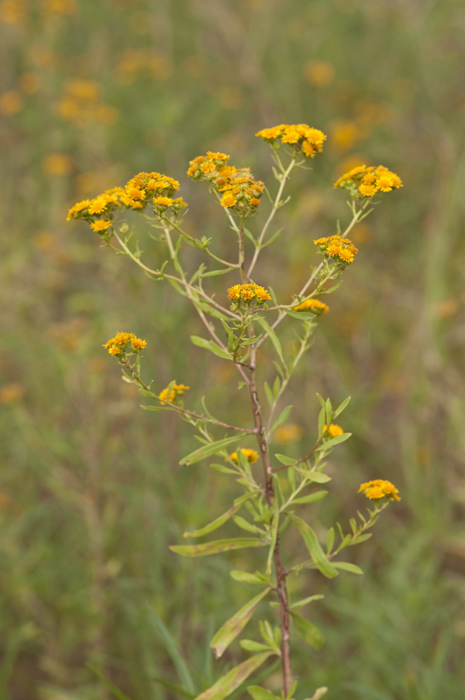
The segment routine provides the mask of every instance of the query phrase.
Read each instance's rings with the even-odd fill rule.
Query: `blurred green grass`
[[[146,604],[157,610],[187,662],[198,690],[225,667],[212,661],[207,645],[212,633],[243,601],[243,592],[228,576],[227,557],[197,563],[178,559],[167,549],[185,530],[219,513],[229,498],[228,485],[205,465],[181,470],[177,460],[192,448],[192,434],[169,416],[154,416],[139,410],[140,397],[119,380],[119,372],[100,346],[119,329],[128,329],[149,341],[143,368],[161,389],[173,378],[189,384],[194,402],[207,390],[215,409],[237,415],[242,405],[229,399],[232,376],[191,347],[185,356],[185,334],[199,331],[196,319],[167,286],[151,284],[125,261],[102,248],[84,225],[64,222],[70,204],[125,181],[139,170],[159,170],[179,179],[193,229],[216,239],[227,230],[203,188],[184,177],[188,161],[208,148],[232,153],[232,161],[270,182],[269,152],[253,135],[258,129],[282,122],[306,122],[330,134],[324,154],[314,161],[312,174],[292,184],[293,200],[282,216],[287,231],[257,269],[257,282],[269,281],[279,294],[291,294],[312,254],[313,238],[334,231],[335,220],[347,216],[344,198],[331,190],[334,178],[352,162],[382,163],[401,175],[405,188],[385,200],[353,235],[360,252],[320,325],[316,344],[291,389],[292,420],[303,429],[302,444],[311,444],[316,414],[316,391],[337,401],[352,393],[343,427],[354,434],[333,463],[334,500],[314,510],[322,528],[337,517],[344,524],[360,504],[355,494],[361,480],[386,476],[399,486],[404,500],[385,515],[372,540],[352,556],[367,571],[363,579],[342,576],[330,586],[316,576],[301,581],[302,590],[325,592],[326,602],[314,613],[329,642],[319,653],[296,645],[296,670],[308,695],[319,685],[329,685],[332,695],[373,700],[423,700],[440,696],[462,700],[465,675],[460,660],[465,653],[464,408],[463,350],[465,297],[462,290],[464,153],[463,4],[455,0],[363,3],[357,0],[255,0],[207,3],[200,0],[95,2],[3,0],[0,4],[2,266],[0,284],[2,295],[0,452],[4,466],[0,483],[0,622],[0,700],[101,700],[112,696],[87,665],[93,665],[134,700],[178,697],[152,679],[181,683]],[[146,239],[142,244],[156,264],[164,253]],[[235,566],[248,566],[247,555],[235,556]]]

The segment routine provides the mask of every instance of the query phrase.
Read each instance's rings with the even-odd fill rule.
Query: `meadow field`
[[[334,233],[336,220],[348,218],[344,195],[332,188],[335,180],[354,165],[381,163],[401,176],[404,188],[390,194],[352,234],[359,253],[319,323],[315,343],[290,388],[293,413],[278,441],[289,453],[308,446],[319,409],[316,392],[338,404],[349,394],[353,398],[340,421],[352,437],[335,452],[331,462],[332,496],[312,510],[323,526],[334,519],[344,524],[361,507],[357,487],[368,479],[387,478],[397,485],[403,499],[387,510],[368,543],[350,550],[351,560],[363,568],[364,577],[347,574],[329,582],[317,573],[301,580],[299,594],[326,596],[312,618],[327,639],[320,652],[294,639],[295,672],[304,687],[329,686],[328,700],[463,700],[465,683],[465,239],[465,83],[465,5],[459,0],[149,0],[0,0],[1,279],[0,417],[0,700],[175,700],[200,693],[242,656],[235,646],[217,662],[208,646],[213,633],[247,599],[228,573],[230,563],[247,569],[250,553],[235,553],[199,560],[179,558],[168,547],[182,541],[182,533],[215,518],[227,508],[230,485],[205,462],[181,468],[178,460],[196,447],[192,432],[171,413],[142,412],[136,388],[121,381],[120,370],[101,344],[123,329],[147,340],[143,371],[161,389],[174,379],[189,384],[192,405],[199,408],[207,390],[211,407],[236,420],[244,409],[233,370],[187,341],[201,330],[195,312],[165,283],[153,283],[125,257],[116,256],[84,222],[65,221],[72,204],[124,183],[140,171],[159,171],[181,181],[180,193],[190,205],[185,227],[193,236],[225,237],[229,226],[205,188],[186,177],[189,161],[207,150],[223,151],[273,188],[269,148],[254,133],[282,122],[312,125],[328,134],[323,153],[290,183],[291,202],[277,217],[285,233],[261,258],[256,281],[265,275],[277,293],[290,295],[310,266],[314,239]],[[142,219],[133,214],[136,237],[155,267],[163,262],[162,251],[145,233]],[[266,683],[273,690],[278,669],[272,669]],[[249,697],[242,687],[232,697]]]

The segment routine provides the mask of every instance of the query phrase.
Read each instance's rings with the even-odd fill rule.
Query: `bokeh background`
[[[300,577],[292,594],[322,592],[326,599],[308,611],[328,640],[321,652],[295,642],[295,668],[304,698],[322,684],[331,687],[329,697],[350,700],[461,700],[465,683],[465,533],[464,400],[465,294],[462,287],[464,243],[465,8],[461,0],[148,0],[4,0],[0,2],[1,281],[0,388],[0,700],[107,700],[117,696],[108,681],[132,700],[168,700],[184,696],[168,684],[199,692],[242,656],[237,643],[218,664],[207,647],[212,634],[251,594],[227,576],[229,569],[255,566],[248,554],[185,561],[168,551],[185,529],[208,522],[225,509],[232,485],[205,463],[181,469],[177,461],[195,445],[190,429],[170,415],[141,412],[138,392],[121,381],[117,364],[100,346],[117,331],[127,329],[148,340],[143,372],[161,389],[174,378],[191,386],[189,401],[197,407],[204,393],[223,417],[239,415],[235,374],[185,341],[190,332],[202,333],[193,311],[166,286],[148,281],[129,261],[100,246],[98,237],[82,222],[64,222],[73,203],[124,182],[141,170],[164,172],[181,181],[181,194],[190,204],[188,230],[220,240],[230,235],[225,220],[203,186],[185,177],[188,161],[208,149],[225,151],[273,187],[269,147],[254,137],[256,130],[279,123],[308,123],[328,133],[325,151],[291,182],[293,198],[280,219],[286,231],[257,268],[257,281],[289,297],[314,259],[312,239],[330,233],[349,216],[343,193],[332,190],[333,179],[356,163],[383,164],[402,176],[404,189],[386,196],[369,219],[354,230],[353,239],[360,251],[319,326],[315,344],[290,390],[295,428],[281,435],[279,451],[297,452],[312,444],[317,412],[316,390],[337,403],[351,393],[352,401],[340,421],[353,438],[338,449],[331,464],[332,496],[308,513],[322,533],[336,518],[344,525],[363,504],[356,492],[361,481],[386,477],[398,485],[403,501],[388,508],[370,541],[349,554],[367,572],[363,578],[346,574],[329,583],[317,574]],[[140,243],[153,267],[163,260],[163,251],[140,228]],[[301,543],[290,539],[289,557],[297,555]],[[278,679],[274,671],[267,682],[274,689]]]

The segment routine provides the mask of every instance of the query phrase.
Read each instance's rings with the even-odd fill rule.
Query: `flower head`
[[[335,424],[330,424],[329,427],[325,424],[324,426],[323,433],[324,436],[333,438],[342,435],[344,432],[343,428]]]
[[[275,147],[275,142],[280,140],[282,144],[286,144],[291,146],[295,152],[301,152],[306,157],[314,157],[317,152],[323,151],[323,144],[327,137],[322,131],[304,124],[292,125],[283,124],[273,127],[264,129],[258,132],[256,136],[260,137]]]
[[[315,314],[320,314],[329,312],[329,306],[322,302],[316,299],[309,299],[292,308],[293,311],[309,311]]]
[[[187,174],[194,180],[206,179],[221,197],[221,206],[230,209],[243,216],[249,216],[255,212],[260,203],[260,199],[265,187],[263,182],[255,180],[249,168],[238,168],[228,165],[229,155],[209,151],[205,156],[199,156],[191,161]]]
[[[402,499],[398,495],[398,490],[390,481],[378,479],[379,480],[373,480],[362,484],[359,489],[359,493],[363,492],[369,500],[380,500],[387,497],[390,500],[394,500],[398,501]]]
[[[164,405],[164,401],[172,403],[178,396],[182,396],[185,391],[189,390],[190,386],[181,385],[183,384],[177,385],[175,382],[171,387],[170,391],[170,385],[161,391],[159,395],[159,399],[161,399],[161,405]]]
[[[230,299],[239,303],[242,302],[248,304],[250,304],[254,302],[258,304],[262,304],[271,299],[271,297],[267,290],[260,286],[254,283],[248,284],[238,284],[228,289],[228,295]]]
[[[335,182],[334,187],[349,189],[353,196],[360,197],[372,197],[381,192],[388,192],[404,186],[399,176],[381,165],[376,167],[372,166],[361,165],[354,168],[344,174]]]
[[[325,254],[332,258],[343,267],[345,267],[353,261],[354,257],[358,250],[351,242],[350,240],[337,235],[332,235],[334,236],[321,238],[313,241],[317,245],[320,253]]]
[[[127,354],[136,354],[146,347],[147,343],[146,341],[138,338],[132,333],[124,332],[118,332],[115,337],[110,339],[103,345],[111,355],[119,355],[123,356]]]
[[[259,459],[259,453],[252,449],[240,449],[240,451],[249,463],[252,464]],[[231,460],[236,464],[238,464],[238,456],[237,452],[234,452],[229,455]]]

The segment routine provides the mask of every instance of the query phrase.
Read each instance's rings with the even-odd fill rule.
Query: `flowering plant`
[[[381,478],[362,484],[359,490],[373,503],[366,514],[350,520],[350,531],[344,532],[339,525],[328,530],[324,544],[306,519],[297,514],[300,508],[324,499],[329,491],[319,487],[332,481],[324,468],[332,450],[351,436],[334,422],[348,405],[350,396],[334,409],[330,400],[317,395],[321,406],[312,449],[299,459],[271,451],[272,437],[284,428],[292,407],[278,408],[297,366],[308,349],[320,315],[328,313],[329,306],[316,297],[334,292],[339,285],[336,281],[351,266],[358,251],[347,236],[355,224],[367,216],[379,195],[403,186],[399,177],[385,168],[361,166],[340,177],[334,186],[349,190],[352,218],[343,232],[313,241],[321,261],[311,267],[308,279],[292,300],[278,301],[272,289],[259,285],[252,279],[261,251],[280,235],[269,231],[277,210],[286,204],[282,194],[294,168],[306,168],[307,160],[322,151],[326,136],[320,130],[301,124],[265,128],[256,135],[271,145],[278,188],[273,198],[262,182],[255,179],[249,169],[230,166],[228,154],[210,152],[191,161],[187,174],[194,180],[206,182],[221,208],[238,243],[238,257],[234,261],[222,259],[211,247],[211,239],[193,237],[181,226],[187,204],[175,194],[180,184],[172,178],[155,172],[137,174],[122,188],[118,187],[72,206],[67,219],[85,219],[106,245],[129,257],[153,280],[167,280],[194,305],[208,337],[190,336],[193,343],[235,367],[249,396],[249,418],[244,425],[234,425],[204,409],[200,412],[185,407],[183,396],[190,388],[173,380],[163,390],[156,390],[141,377],[140,354],[147,344],[131,333],[120,332],[103,345],[118,360],[125,380],[137,386],[141,394],[153,403],[143,407],[149,410],[173,411],[197,430],[201,446],[182,458],[181,465],[192,465],[214,456],[220,459],[211,466],[239,484],[243,492],[224,513],[194,531],[183,533],[186,538],[205,538],[231,519],[247,535],[171,547],[174,553],[192,558],[234,550],[253,548],[263,549],[262,569],[254,571],[233,570],[232,579],[257,588],[259,592],[220,627],[210,644],[218,659],[246,627],[262,600],[279,609],[277,624],[266,617],[258,623],[260,639],[243,639],[240,646],[251,655],[197,695],[197,700],[224,700],[271,657],[279,657],[282,669],[282,688],[280,696],[254,683],[246,688],[253,700],[292,700],[297,690],[291,663],[291,628],[305,642],[318,649],[324,641],[318,628],[299,611],[323,596],[312,595],[301,600],[290,600],[287,582],[290,577],[306,570],[317,570],[325,577],[334,578],[342,571],[362,573],[358,566],[339,558],[342,551],[371,537],[369,531],[389,502],[400,500],[396,486]],[[169,258],[156,270],[147,265],[121,217],[127,209],[139,211],[151,225],[161,230]],[[276,355],[274,381],[258,382],[259,348],[269,341]],[[287,561],[284,544],[288,525],[301,535],[306,554],[300,561]],[[212,262],[212,270],[203,264],[195,271],[189,270],[181,254],[183,243],[201,249]],[[285,319],[301,327],[298,343],[286,354],[277,332]],[[244,224],[262,207],[262,195],[266,190],[272,206],[262,228],[255,236]],[[233,285],[225,289],[223,299],[217,300],[208,289],[211,276],[234,275]],[[247,437],[255,439],[256,449],[241,446]],[[318,688],[311,697],[318,700],[328,688]],[[246,241],[252,252],[246,256]]]

